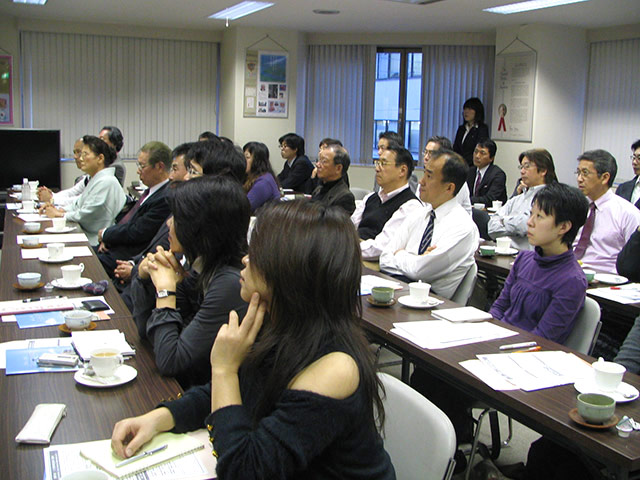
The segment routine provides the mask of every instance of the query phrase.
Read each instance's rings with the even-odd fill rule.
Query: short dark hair
[[[608,187],[612,186],[617,173],[617,163],[615,159],[607,150],[597,149],[584,152],[578,157],[578,161],[584,160],[592,162],[599,177],[608,172],[610,175],[608,182]]]
[[[83,144],[87,146],[95,155],[103,155],[104,159],[104,166],[105,168],[111,165],[115,159],[117,155],[114,149],[101,139],[99,137],[91,135],[84,135],[82,139]]]
[[[244,183],[244,189],[248,192],[258,178],[266,173],[270,173],[278,185],[278,180],[274,172],[269,159],[269,149],[264,143],[258,142],[249,142],[243,146],[243,152],[249,152],[252,156],[252,160],[250,170],[247,175],[247,179]]]
[[[458,154],[448,149],[439,149],[430,160],[432,161],[437,160],[441,157],[445,156],[445,161],[442,168],[442,183],[453,183],[455,186],[454,197],[458,194],[463,185],[466,181],[469,167],[464,159]]]
[[[463,110],[466,108],[473,109],[475,112],[475,122],[479,125],[484,124],[485,113],[483,104],[479,98],[475,97],[471,97],[464,102],[463,106]]]
[[[578,231],[584,224],[587,217],[589,206],[589,202],[583,193],[577,188],[558,182],[554,182],[540,189],[536,194],[533,201],[545,214],[554,216],[555,226],[566,221],[571,222],[571,228],[562,236],[562,242],[571,248]]]
[[[123,134],[119,128],[115,126],[104,126],[100,131],[106,130],[109,141],[113,146],[113,147],[119,153],[123,146],[124,140]]]
[[[407,180],[410,179],[414,169],[414,161],[411,152],[402,146],[394,142],[390,142],[389,147],[387,150],[395,153],[395,166],[407,165]]]
[[[206,131],[201,133],[198,137],[198,141],[211,140],[215,140],[219,138],[217,135],[212,132],[208,131]]]
[[[165,144],[158,141],[151,141],[141,147],[140,151],[149,154],[149,165],[154,166],[159,163],[163,163],[165,171],[170,171],[172,162],[171,149]]]
[[[546,170],[545,179],[545,184],[550,184],[558,181],[552,156],[546,149],[533,149],[522,152],[519,156],[519,164],[526,156],[530,162],[533,162],[538,170]]]
[[[494,158],[497,151],[497,147],[496,143],[492,140],[488,138],[485,138],[478,141],[476,146],[482,148],[486,148],[489,150],[489,154],[491,158]]]
[[[333,138],[328,137],[322,139],[319,144],[319,149],[323,145],[329,146],[333,145],[337,145],[341,147],[343,147],[343,145],[341,141]]]
[[[213,141],[194,142],[186,155],[190,162],[193,160],[201,166],[203,171],[203,175],[226,175],[232,177],[242,185],[246,177],[246,161],[242,153],[232,145],[218,139]]]
[[[427,141],[425,145],[431,142],[436,143],[440,146],[440,149],[452,150],[453,148],[450,139],[444,136],[431,136]]]
[[[631,146],[631,150],[634,151],[640,148],[640,139],[637,139]]]
[[[182,155],[183,155],[184,166],[188,169],[189,164],[189,160],[187,158],[187,154],[193,142],[188,142],[179,145],[171,152],[171,156],[172,160]]]
[[[404,146],[404,142],[402,136],[396,132],[394,131],[385,131],[380,133],[378,138],[381,139],[385,138],[384,139],[388,140],[389,144],[395,144],[399,146]]]
[[[330,149],[335,153],[333,161],[335,165],[342,165],[342,176],[348,171],[350,164],[350,157],[346,149],[342,146],[335,144],[331,144]]]
[[[293,150],[296,150],[296,156],[301,156],[305,154],[305,144],[304,139],[300,136],[294,133],[288,133],[280,137],[278,141],[280,145],[285,144]]]

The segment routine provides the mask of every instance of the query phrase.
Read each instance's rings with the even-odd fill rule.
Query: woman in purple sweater
[[[586,277],[573,253],[572,244],[578,230],[585,222],[588,209],[588,201],[578,189],[558,183],[545,186],[534,198],[531,214],[527,223],[528,229],[527,234],[530,244],[535,247],[535,251],[522,251],[517,257],[504,285],[502,292],[489,311],[493,317],[561,344],[566,340],[584,303],[587,285]]]
[[[244,188],[250,202],[252,214],[263,205],[268,202],[280,198],[280,192],[278,182],[269,160],[269,150],[265,144],[258,142],[249,142],[243,148],[244,153],[247,165],[247,179],[244,184]]]

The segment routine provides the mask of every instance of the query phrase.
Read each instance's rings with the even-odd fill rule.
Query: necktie
[[[574,254],[577,259],[581,259],[584,255],[586,250],[590,243],[590,237],[594,227],[594,223],[596,214],[596,208],[595,203],[591,202],[589,215],[586,221],[581,234],[579,241],[574,250]]]
[[[429,222],[428,223],[423,234],[419,247],[418,254],[422,255],[430,245],[432,239],[434,226],[435,216],[435,212],[433,209],[430,214]]]
[[[474,188],[474,196],[478,196],[479,192],[479,189],[481,181],[481,175],[479,170],[478,172]]]
[[[140,198],[129,211],[118,223],[120,225],[128,222],[139,208],[144,200],[148,195],[149,193],[149,189],[147,188],[143,193],[141,197]]]
[[[87,174],[84,179],[84,183],[85,187],[88,185],[90,178]]]

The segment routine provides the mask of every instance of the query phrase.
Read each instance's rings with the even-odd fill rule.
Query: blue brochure
[[[48,326],[57,326],[65,323],[63,311],[50,311],[48,312],[39,312],[15,315],[19,328],[28,328]]]
[[[59,353],[76,354],[72,346],[54,346],[52,347],[6,350],[6,375],[48,372],[71,372],[79,369],[79,367],[53,366],[39,366],[37,360],[44,353]]]

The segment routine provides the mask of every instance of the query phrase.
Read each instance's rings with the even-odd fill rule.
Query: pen
[[[535,342],[524,342],[520,343],[516,343],[514,344],[503,345],[499,347],[499,350],[503,350],[518,349],[532,347],[534,347],[538,344]]]
[[[529,352],[540,351],[542,347],[540,346],[534,346],[536,347],[526,348],[528,349],[518,350],[511,353],[522,353]]]
[[[164,450],[168,447],[168,443],[161,446],[134,456],[124,460],[116,464],[115,467],[120,467],[143,458],[154,454]]]
[[[57,296],[49,296],[37,298],[31,298],[23,299],[23,303],[37,302],[38,301],[53,299],[62,298],[64,297],[59,295]]]

